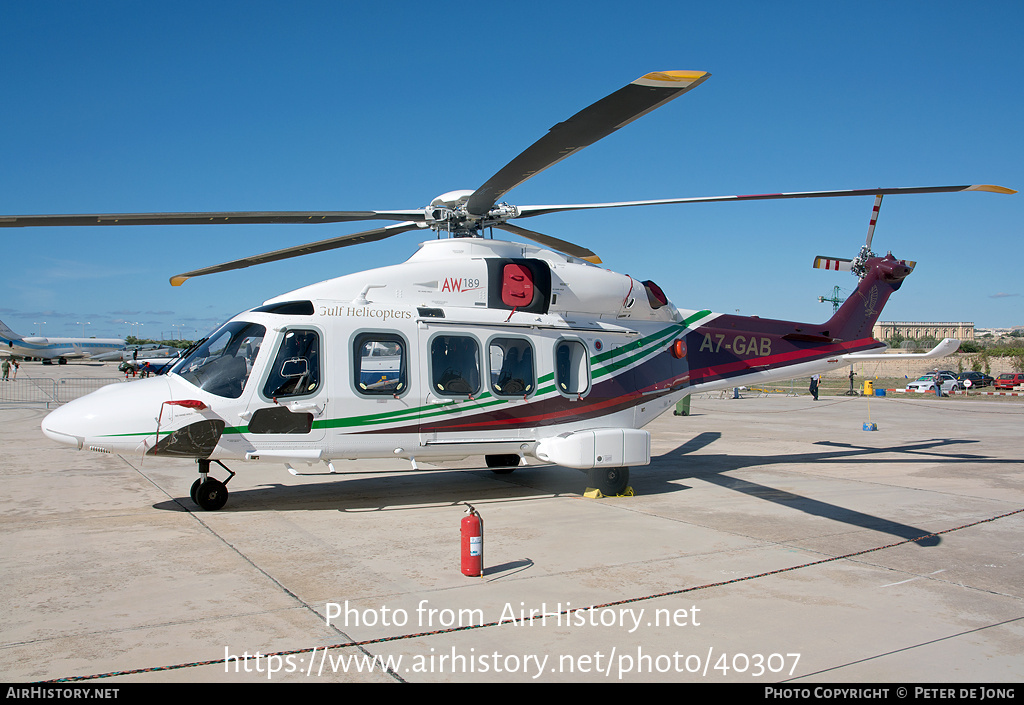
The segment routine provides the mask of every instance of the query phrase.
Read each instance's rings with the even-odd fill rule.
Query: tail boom
[[[872,337],[872,329],[890,295],[900,287],[912,270],[906,263],[888,255],[867,261],[867,273],[856,289],[830,320],[822,324],[815,324],[723,314],[687,333],[686,341],[690,371],[691,393],[791,378],[829,370],[848,364],[844,356],[883,349],[885,345]]]

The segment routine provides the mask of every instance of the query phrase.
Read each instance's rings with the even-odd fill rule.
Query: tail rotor
[[[855,274],[859,279],[863,279],[868,271],[867,264],[868,260],[878,256],[871,249],[875,229],[877,222],[883,195],[879,192],[875,197],[866,238],[857,256],[853,260],[849,259],[819,256],[815,257],[813,267],[816,268],[837,271],[849,271]],[[912,270],[916,266],[916,262],[906,261],[906,265]]]

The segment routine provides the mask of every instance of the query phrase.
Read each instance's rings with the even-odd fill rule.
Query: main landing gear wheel
[[[599,490],[603,495],[612,496],[616,496],[622,494],[628,486],[629,480],[629,467],[619,467],[617,468],[593,468],[588,470],[588,477],[590,486]]]
[[[505,454],[501,455],[488,455],[484,457],[488,468],[492,470],[495,474],[508,474],[513,472],[520,464],[521,460],[520,456],[516,454]]]
[[[190,492],[191,499],[203,509],[207,511],[213,511],[221,509],[226,503],[228,498],[228,492],[226,484],[236,475],[219,461],[213,460],[230,474],[224,482],[208,477],[211,460],[207,459],[198,459],[200,478],[195,481],[191,487]]]

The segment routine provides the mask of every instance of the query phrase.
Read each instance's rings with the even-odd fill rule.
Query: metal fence
[[[62,404],[87,394],[109,384],[127,382],[123,377],[97,378],[37,378],[20,376],[16,379],[0,382],[0,405],[42,405],[48,408]]]
[[[740,387],[732,387],[715,391],[701,393],[694,398],[726,398],[786,396],[809,396],[809,378],[778,380],[769,383],[751,384]],[[822,379],[819,385],[819,396],[861,396],[864,390],[863,382],[858,379],[854,385],[852,391],[848,381],[844,382],[837,379]],[[884,386],[875,386],[880,390]]]

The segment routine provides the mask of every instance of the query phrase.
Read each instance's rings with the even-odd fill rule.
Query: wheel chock
[[[610,496],[612,495],[604,495],[598,488],[586,488],[583,494],[584,497],[592,499],[598,499]],[[635,496],[635,492],[631,486],[628,486],[622,493],[613,496],[624,497]]]

